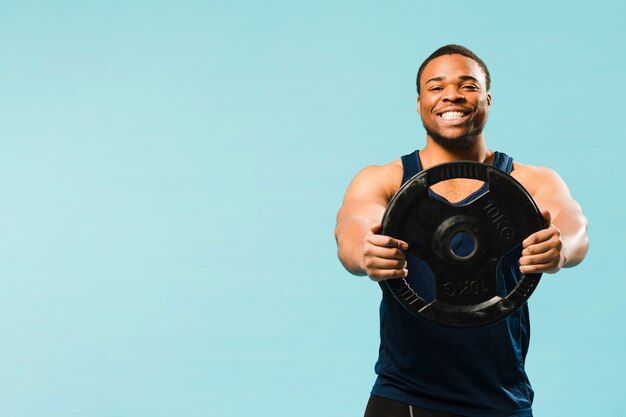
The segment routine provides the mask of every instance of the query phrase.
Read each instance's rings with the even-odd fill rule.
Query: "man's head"
[[[434,52],[421,66],[418,72],[418,112],[429,137],[441,146],[448,149],[468,149],[481,138],[490,107],[491,97],[489,90],[489,73],[484,63],[474,54],[465,48],[454,45],[449,45]]]
[[[469,49],[459,45],[450,44],[442,47],[433,52],[428,58],[426,58],[419,68],[417,74],[416,81],[417,93],[420,94],[420,79],[424,69],[429,62],[438,57],[446,55],[451,55],[456,54],[464,56],[473,60],[479,65],[484,73],[486,82],[485,85],[488,92],[490,89],[490,73],[485,63],[475,54]]]

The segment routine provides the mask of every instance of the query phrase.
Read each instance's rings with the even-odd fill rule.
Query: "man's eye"
[[[434,91],[440,91],[444,88],[437,86],[433,87],[429,90]]]
[[[473,85],[465,85],[461,87],[468,90],[477,90],[478,88],[477,86]]]

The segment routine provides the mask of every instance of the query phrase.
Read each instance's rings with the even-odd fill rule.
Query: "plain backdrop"
[[[532,338],[526,368],[535,389],[535,416],[625,416],[624,235],[625,80],[626,3],[617,0],[588,2],[554,1],[500,2],[339,1],[27,1],[0,3],[0,416],[14,417],[361,416],[374,378],[373,366],[377,356],[379,287],[367,279],[348,275],[337,261],[333,231],[336,212],[350,179],[364,166],[386,163],[423,146],[425,134],[415,110],[415,74],[420,63],[437,47],[455,42],[473,49],[491,68],[493,101],[486,132],[488,145],[526,163],[558,170],[590,221],[591,251],[582,266],[545,276],[531,300]]]

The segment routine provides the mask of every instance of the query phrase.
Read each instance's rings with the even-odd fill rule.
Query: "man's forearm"
[[[569,210],[561,213],[553,220],[553,224],[560,230],[562,239],[563,247],[562,249],[565,259],[564,267],[572,267],[579,264],[584,258],[588,250],[589,244],[587,233],[587,221],[583,214],[577,210]]]
[[[363,244],[365,236],[369,231],[369,226],[365,220],[357,219],[346,219],[337,225],[335,232],[338,248],[338,256],[343,266],[352,274],[360,276],[367,275],[363,263]]]

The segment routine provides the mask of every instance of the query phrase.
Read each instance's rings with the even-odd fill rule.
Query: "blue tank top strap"
[[[417,150],[409,154],[402,156],[401,159],[403,167],[403,171],[402,185],[411,178],[416,175],[422,170],[421,165],[419,158],[419,151]]]
[[[508,174],[510,174],[512,170],[513,158],[504,153],[496,151],[494,157],[493,166],[503,171]]]

